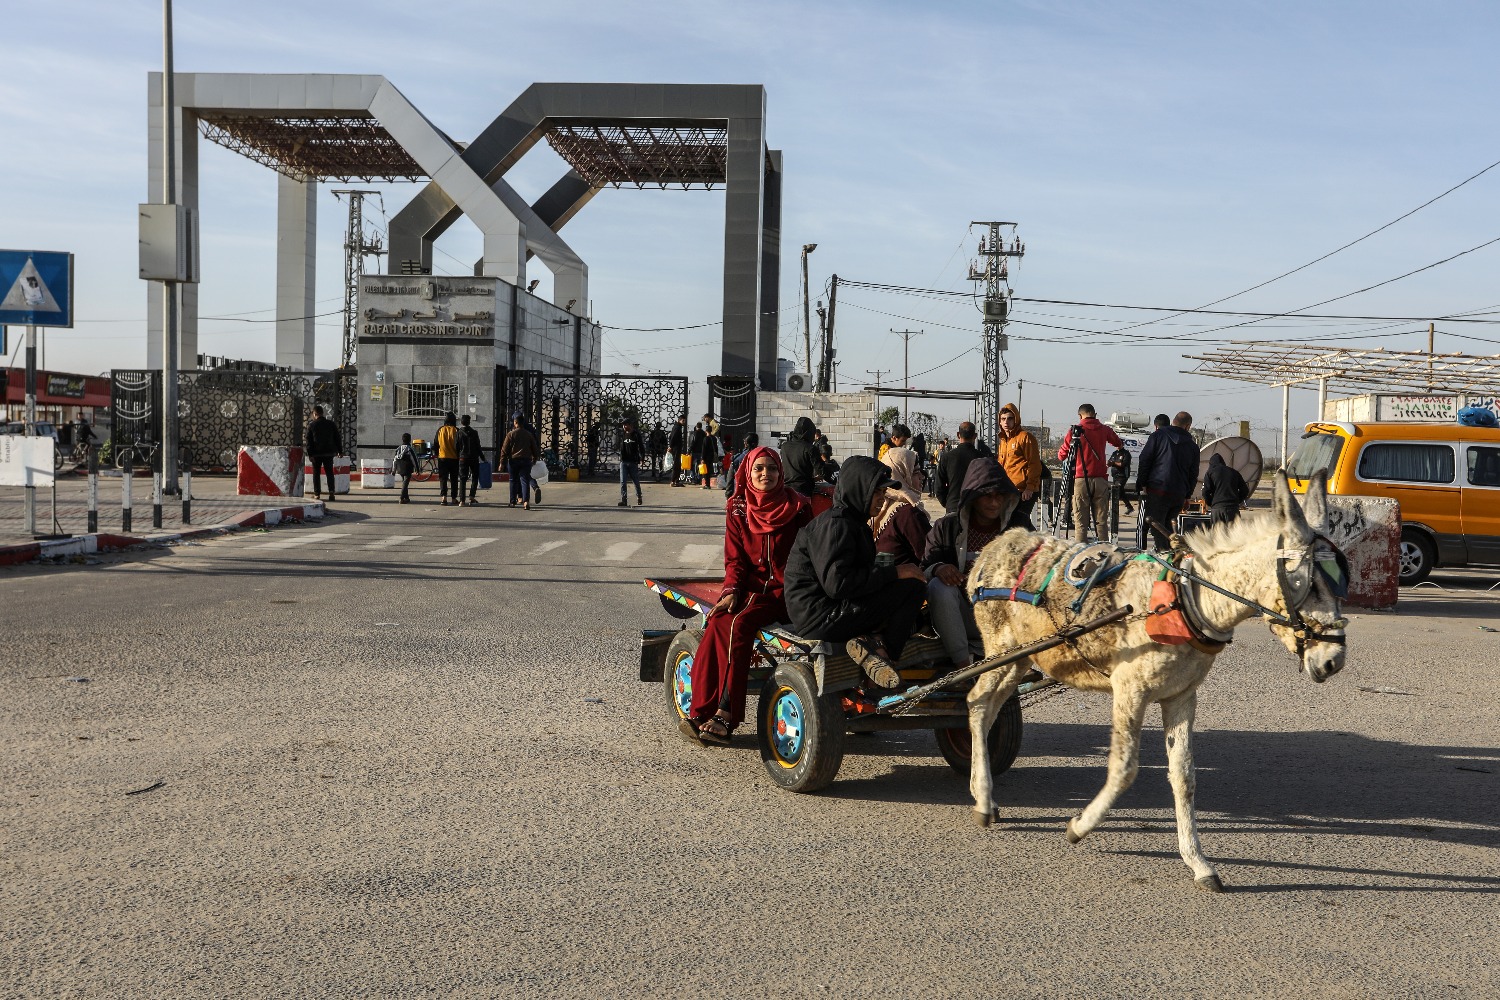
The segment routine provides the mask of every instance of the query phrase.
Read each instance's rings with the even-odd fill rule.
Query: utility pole
[[[817,249],[817,243],[803,244],[801,255],[802,301],[804,321],[805,370],[812,372],[810,327],[809,291],[808,268],[808,255]]]
[[[835,353],[833,345],[835,332],[837,287],[839,282],[838,274],[831,275],[829,302],[823,339],[822,354],[818,371],[817,389],[821,392],[830,392],[830,381]]]
[[[344,319],[340,368],[348,368],[353,361],[356,337],[358,288],[366,256],[383,254],[384,250],[379,236],[365,236],[362,218],[362,203],[366,194],[381,197],[381,192],[372,190],[337,189],[332,192],[337,197],[349,195],[349,216],[345,245],[345,286]]]
[[[882,375],[891,373],[891,369],[883,370],[866,370],[866,373],[874,377],[877,394],[877,417],[879,410],[879,403],[880,391],[882,383]]]
[[[969,280],[985,282],[985,296],[983,304],[983,359],[982,390],[976,406],[976,424],[980,437],[989,441],[992,446],[998,441],[998,419],[1001,387],[1010,375],[1003,356],[1008,344],[1004,328],[1008,318],[1009,303],[1012,292],[1008,283],[1009,258],[1024,256],[1025,248],[1016,234],[1016,222],[991,221],[971,223],[988,229],[981,238],[978,251],[979,260],[971,262]]]
[[[909,378],[909,347],[910,341],[913,337],[923,335],[925,331],[896,330],[892,329],[891,332],[902,337],[904,342],[903,357],[903,387],[909,393],[910,389]],[[903,422],[907,421],[909,408],[909,396],[903,396],[902,415]]]

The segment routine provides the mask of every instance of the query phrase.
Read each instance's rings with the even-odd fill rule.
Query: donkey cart
[[[929,633],[911,638],[897,667],[902,682],[896,693],[872,687],[841,644],[805,639],[778,625],[759,632],[749,673],[748,695],[756,699],[757,742],[766,771],[776,785],[793,792],[814,792],[832,783],[843,760],[845,734],[904,729],[933,729],[941,755],[961,776],[970,774],[971,746],[966,695],[980,675],[1117,621],[1130,612],[1127,608],[1060,632],[1057,636],[980,661],[963,670],[944,672],[949,663],[941,641]],[[664,684],[668,712],[674,728],[691,708],[691,667],[702,635],[702,622],[723,587],[722,577],[643,581],[672,616],[684,622],[679,630],[642,630],[640,681]],[[1027,679],[1003,705],[987,737],[991,774],[1004,773],[1018,755],[1022,733],[1022,697],[1055,683],[1038,674]]]

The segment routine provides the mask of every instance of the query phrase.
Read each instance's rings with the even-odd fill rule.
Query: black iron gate
[[[300,446],[314,405],[321,404],[340,429],[346,455],[355,456],[357,443],[357,376],[351,371],[316,373],[227,371],[179,371],[178,376],[178,436],[182,446],[183,464],[199,470],[234,468],[239,445]],[[111,374],[111,416],[110,445],[115,456],[136,445],[152,446],[161,440],[161,370],[114,370]]]
[[[586,476],[613,474],[618,470],[618,440],[621,423],[627,418],[634,420],[647,441],[657,424],[668,434],[674,421],[688,411],[688,379],[674,376],[594,376],[550,375],[535,371],[511,372],[497,368],[496,389],[496,427],[509,427],[512,413],[519,412],[537,433],[544,458],[552,474],[576,467]]]

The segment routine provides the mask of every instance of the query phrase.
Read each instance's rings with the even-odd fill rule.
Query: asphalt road
[[[637,681],[639,628],[673,626],[640,577],[711,570],[719,558],[720,494],[648,486],[648,506],[619,510],[610,486],[554,485],[540,510],[446,508],[354,494],[324,522],[106,558],[100,565],[1,569],[7,635],[0,699],[0,997],[354,996],[1489,997],[1500,995],[1500,697],[1495,690],[1500,598],[1460,575],[1404,595],[1399,613],[1355,616],[1346,671],[1317,687],[1261,627],[1246,625],[1202,688],[1196,748],[1203,843],[1231,891],[1220,897],[1197,891],[1177,855],[1158,713],[1151,713],[1140,779],[1100,830],[1076,848],[1065,844],[1062,825],[1101,786],[1109,707],[1102,697],[1067,693],[1030,709],[1020,759],[997,783],[1004,822],[985,831],[971,822],[967,791],[923,731],[853,739],[837,783],[815,797],[781,793],[765,778],[748,726],[727,751],[686,745],[669,723],[663,690]]]

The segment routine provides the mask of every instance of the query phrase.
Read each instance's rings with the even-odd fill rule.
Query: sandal
[[[698,726],[689,718],[684,717],[679,720],[679,731],[684,738],[690,742],[696,743],[701,745],[703,743]]]
[[[898,687],[901,681],[900,674],[875,641],[867,637],[859,637],[846,641],[846,651],[850,657],[876,685],[889,690]]]
[[[728,747],[731,743],[732,731],[729,727],[727,719],[720,715],[716,715],[705,721],[698,729],[698,737],[703,742]]]

